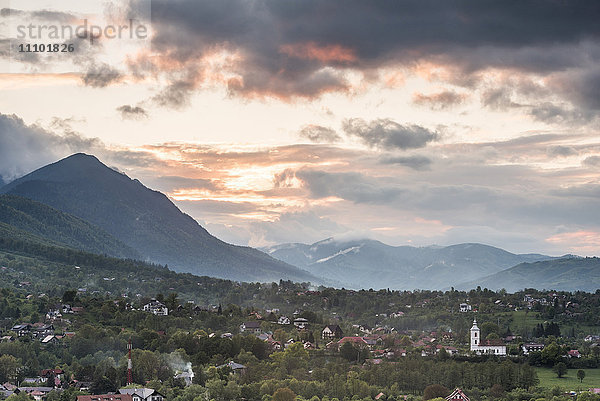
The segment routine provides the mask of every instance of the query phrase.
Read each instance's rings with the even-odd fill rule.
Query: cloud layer
[[[0,174],[6,181],[74,152],[90,152],[154,188],[167,192],[179,205],[224,239],[243,244],[260,245],[289,241],[313,241],[347,232],[370,232],[377,238],[395,244],[422,244],[482,241],[520,251],[591,253],[599,251],[592,237],[600,233],[596,210],[600,181],[600,73],[600,4],[595,1],[488,2],[415,0],[396,2],[332,1],[226,0],[153,0],[152,5],[152,47],[129,52],[118,69],[101,58],[104,42],[83,48],[74,56],[85,72],[76,77],[77,93],[65,80],[46,92],[60,100],[35,114],[29,101],[19,110],[15,105],[27,90],[34,77],[22,76],[0,82],[11,98],[1,104],[9,114],[0,114]],[[80,111],[78,118],[92,118],[93,139],[72,129],[69,117],[78,113],[60,96],[67,92],[94,100],[95,109]],[[72,16],[47,11],[26,17],[59,20]],[[130,0],[126,11],[137,18],[143,2]],[[21,60],[35,69],[43,62],[31,53]],[[7,41],[0,42],[0,57],[7,57]],[[3,14],[25,13],[19,10],[1,10]],[[139,138],[133,148],[124,144],[134,138]],[[26,116],[27,124],[11,112]]]
[[[392,154],[388,149],[378,150],[385,141],[375,140],[375,150],[345,148],[338,145],[318,144],[249,148],[234,150],[225,146],[169,143],[144,146],[134,151],[107,145],[96,139],[89,139],[69,130],[69,122],[57,120],[53,129],[27,125],[16,116],[0,115],[0,175],[10,179],[76,151],[94,152],[106,163],[117,167],[151,187],[166,192],[187,212],[224,240],[257,246],[290,241],[313,242],[327,236],[359,231],[372,233],[373,237],[390,243],[445,244],[461,241],[485,242],[523,252],[533,251],[559,254],[568,252],[593,254],[599,251],[588,238],[600,232],[600,225],[596,219],[600,190],[598,175],[600,143],[587,140],[585,145],[564,146],[565,139],[574,144],[575,137],[567,134],[548,134],[528,135],[508,141],[471,143],[433,144],[419,150],[420,154]],[[565,163],[563,167],[543,167],[549,154]]]

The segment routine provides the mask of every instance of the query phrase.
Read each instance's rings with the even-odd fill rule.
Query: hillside
[[[498,248],[480,244],[461,244],[444,247],[431,247],[391,246],[372,240],[339,241],[331,238],[311,245],[301,244],[286,244],[265,248],[265,252],[274,257],[331,280],[335,280],[350,288],[436,289],[447,288],[466,281],[467,277],[475,279],[490,275],[520,263],[548,259],[545,255],[516,255]]]
[[[14,238],[26,236],[25,232],[32,234],[36,237],[37,241],[63,245],[85,251],[119,257],[137,259],[141,258],[140,254],[98,227],[78,218],[38,202],[15,195],[0,195],[0,223],[3,223],[0,235]]]
[[[39,169],[0,188],[0,192],[22,196],[42,203],[85,220],[101,228],[139,253],[146,260],[161,264],[167,264],[176,271],[243,281],[277,281],[282,278],[297,281],[321,282],[315,276],[251,248],[230,245],[212,236],[191,217],[181,212],[164,194],[147,188],[142,183],[106,166],[93,156],[82,154],[76,154],[62,160]]]
[[[456,286],[460,289],[471,288],[476,285],[493,290],[505,289],[512,292],[526,288],[549,289],[567,291],[586,291],[593,292],[600,288],[600,258],[565,257],[558,259],[528,263],[522,263],[506,270],[474,281],[469,281]]]
[[[3,236],[3,223],[0,223],[0,263],[3,279],[0,283],[0,288],[12,288],[20,282],[27,282],[27,290],[54,296],[61,296],[65,290],[81,288],[90,293],[98,291],[103,294],[128,294],[132,296],[139,293],[153,296],[159,293],[166,294],[173,292],[173,288],[177,288],[177,293],[184,299],[191,299],[201,301],[203,305],[221,302],[232,302],[227,297],[231,294],[244,295],[244,300],[251,299],[253,291],[260,285],[248,283],[241,286],[234,282],[215,278],[195,276],[187,273],[177,273],[163,267],[139,261],[120,259],[57,246],[44,242],[32,235],[21,231],[11,238]]]

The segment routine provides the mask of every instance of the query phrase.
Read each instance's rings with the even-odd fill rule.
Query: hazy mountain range
[[[514,292],[526,287],[540,289],[557,289],[567,291],[580,291],[595,292],[600,286],[600,259],[596,257],[572,257],[528,263],[523,263],[508,269],[484,278],[464,283],[458,286],[457,289],[469,289],[478,285],[484,288],[498,290],[503,288],[510,292]]]
[[[331,238],[311,245],[301,244],[285,244],[262,249],[274,257],[304,269],[316,275],[339,282],[350,288],[361,288],[432,289],[449,288],[465,282],[478,280],[524,262],[531,262],[552,259],[548,256],[535,254],[514,254],[495,247],[479,244],[461,244],[444,247],[432,246],[428,247],[390,246],[378,241],[361,239],[349,241],[341,241]]]
[[[331,238],[312,244],[293,243],[263,248],[264,253],[255,249],[228,244],[212,236],[191,217],[183,213],[163,194],[148,188],[138,181],[107,167],[92,155],[78,154],[41,168],[0,188],[0,210],[0,239],[5,238],[72,248],[94,253],[166,264],[173,270],[241,281],[277,281],[281,279],[355,288],[425,289],[470,288],[478,286],[513,291],[529,287],[563,290],[585,289],[591,291],[600,288],[600,262],[598,258],[579,258],[568,255],[558,258],[536,254],[514,254],[495,247],[479,244],[461,244],[444,247],[391,246],[369,239],[343,240]]]

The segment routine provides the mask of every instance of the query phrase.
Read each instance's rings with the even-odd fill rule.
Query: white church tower
[[[473,351],[478,351],[480,346],[481,341],[480,334],[480,330],[477,325],[476,319],[474,319],[472,328],[470,330],[470,350]]]

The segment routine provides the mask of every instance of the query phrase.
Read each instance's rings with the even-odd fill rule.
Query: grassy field
[[[566,376],[559,379],[556,374],[549,368],[535,368],[542,387],[551,388],[558,386],[566,391],[576,390],[584,390],[590,388],[600,388],[600,369],[584,369],[586,376],[581,384],[577,378],[577,369],[569,369]]]
[[[539,313],[534,311],[518,310],[520,311],[503,312],[496,315],[500,320],[501,327],[509,326],[512,332],[515,334],[528,336],[532,334],[534,328],[541,323],[547,323],[547,320],[541,317],[538,317]],[[598,327],[589,326],[577,324],[575,325],[563,323],[560,323],[561,334],[569,336],[574,325],[575,333],[577,335],[598,334]]]
[[[515,311],[505,314],[505,318],[510,326],[513,332],[522,335],[530,335],[535,327],[539,324],[545,321],[536,317],[539,314],[536,312],[528,312],[528,313],[524,310],[518,310],[520,311]]]

